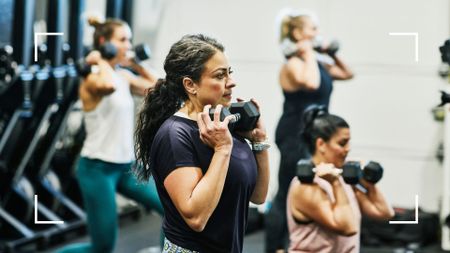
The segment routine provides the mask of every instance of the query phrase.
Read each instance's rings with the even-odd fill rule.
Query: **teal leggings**
[[[163,217],[163,208],[159,199],[154,181],[152,180],[147,184],[139,183],[130,171],[131,163],[121,164],[110,163],[99,160],[95,160],[82,157],[78,163],[77,175],[83,199],[85,210],[87,214],[88,229],[91,239],[91,243],[73,244],[56,252],[60,253],[108,253],[113,252],[118,232],[118,219],[117,215],[115,194],[116,190],[125,196],[142,204],[148,209],[156,210]]]

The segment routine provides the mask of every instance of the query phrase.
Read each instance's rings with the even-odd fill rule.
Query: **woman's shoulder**
[[[304,63],[303,59],[299,58],[301,57],[295,56],[293,56],[289,58],[285,61],[285,65],[300,64]]]
[[[297,72],[302,69],[304,65],[304,62],[300,57],[294,56],[292,57],[291,57],[285,61],[280,70],[280,74],[292,74],[293,72]]]
[[[298,196],[302,196],[308,198],[314,195],[324,193],[328,193],[331,189],[331,185],[325,180],[317,176],[315,176],[313,182],[314,183],[301,183],[299,179],[296,176],[291,182],[291,183],[289,191],[290,191],[294,194],[298,194]]]
[[[197,123],[193,120],[173,115],[166,120],[164,122],[161,126],[158,131],[157,136],[162,137],[185,135],[189,135],[198,128]]]

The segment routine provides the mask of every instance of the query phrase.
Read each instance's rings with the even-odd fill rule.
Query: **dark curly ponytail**
[[[141,165],[136,167],[134,171],[138,178],[143,181],[147,181],[151,174],[151,169],[150,153],[153,140],[156,134],[163,122],[180,109],[182,105],[188,98],[188,96],[183,85],[183,78],[188,77],[197,82],[199,81],[204,69],[206,62],[218,51],[224,51],[224,47],[215,40],[203,35],[186,35],[172,46],[164,62],[164,69],[166,73],[166,78],[158,80],[155,88],[148,93],[144,101],[143,107],[139,113],[135,135],[135,151],[137,163]]]
[[[338,129],[343,128],[349,128],[348,123],[342,118],[336,115],[330,114],[325,106],[315,104],[307,107],[303,113],[303,121],[304,123],[302,131],[302,136],[306,143],[308,148],[313,156],[316,150],[315,143],[318,138],[322,138],[326,142],[330,140],[332,136],[336,133]]]

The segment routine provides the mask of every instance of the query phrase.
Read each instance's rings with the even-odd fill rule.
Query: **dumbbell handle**
[[[337,174],[337,175],[341,175],[343,172],[343,170],[339,168],[333,168],[332,171],[333,172]],[[311,170],[315,173],[317,173],[317,167],[315,167]]]
[[[231,124],[235,123],[241,119],[241,114],[239,113],[235,113],[233,114],[229,112],[228,108],[223,107],[221,112],[220,115],[220,121],[222,121],[228,116],[234,116],[230,119],[229,124]],[[214,120],[214,114],[215,108],[211,108],[209,113],[211,120]]]
[[[240,120],[241,116],[240,113],[234,113],[236,114],[231,114],[231,116],[233,116],[229,122],[230,123],[235,123]]]
[[[303,183],[309,184],[313,183],[315,175],[316,174],[318,170],[316,166],[311,160],[307,159],[302,159],[297,162],[297,169],[296,174],[298,179]],[[336,168],[332,168],[332,171],[336,176],[342,174],[343,170],[341,169]]]
[[[126,56],[128,59],[132,59],[135,60],[136,56],[136,53],[133,51],[128,51],[126,52]]]

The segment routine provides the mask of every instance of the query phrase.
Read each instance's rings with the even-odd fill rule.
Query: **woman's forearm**
[[[354,75],[352,71],[339,57],[335,56],[333,58],[337,67],[339,67],[344,74],[345,72],[345,78],[343,79],[349,79],[353,78]]]
[[[382,215],[384,218],[388,219],[393,217],[394,216],[394,212],[393,208],[389,205],[384,196],[381,192],[376,185],[370,184],[368,183],[363,186],[367,189],[367,193],[365,194],[369,200],[376,208]]]
[[[357,225],[354,212],[348,199],[342,184],[341,180],[336,180],[332,185],[335,199],[335,203],[333,207],[333,211],[334,217],[335,222],[341,226],[347,229],[342,229],[343,231],[347,231],[349,235],[355,233],[357,230]]]
[[[195,220],[195,224],[202,230],[217,206],[223,191],[225,180],[228,170],[231,153],[231,149],[227,150],[216,151],[213,156],[209,167],[207,171],[203,176],[193,190],[188,202],[189,211],[187,217]]]
[[[255,153],[255,157],[258,169],[256,183],[255,187],[250,200],[251,202],[256,204],[260,204],[264,203],[267,195],[270,174],[269,165],[269,157],[267,149],[259,152]]]
[[[143,78],[149,81],[154,84],[156,83],[157,79],[158,78],[149,71],[141,65],[134,63],[132,66],[132,67],[137,73],[139,75]]]

